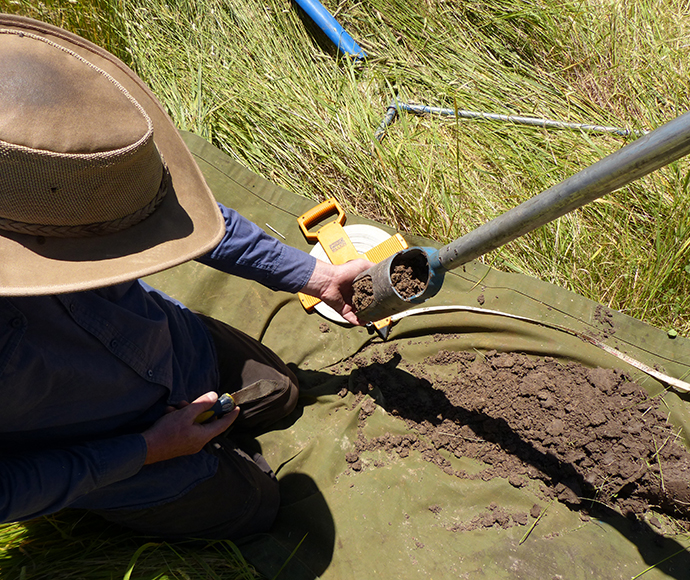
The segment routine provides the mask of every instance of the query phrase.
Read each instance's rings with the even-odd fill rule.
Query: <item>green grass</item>
[[[690,10],[683,0],[612,2],[562,0],[469,2],[375,1],[349,5],[324,3],[369,54],[366,64],[341,61],[330,43],[290,2],[160,0],[31,2],[16,0],[4,8],[61,24],[115,51],[151,85],[179,127],[202,135],[257,173],[314,201],[335,195],[350,212],[371,217],[408,232],[448,242],[620,148],[630,139],[609,135],[534,128],[496,122],[401,115],[380,145],[372,138],[392,98],[434,106],[651,130],[687,110],[690,87],[687,53],[690,42]],[[682,160],[562,218],[482,258],[496,267],[528,274],[569,289],[656,326],[689,334],[690,276],[688,160]]]
[[[2,9],[49,21],[81,34],[116,53],[149,83],[179,127],[205,137],[250,169],[287,189],[317,201],[335,195],[350,212],[374,218],[407,232],[448,242],[582,169],[633,139],[611,135],[542,129],[495,122],[401,114],[380,144],[373,137],[392,99],[435,106],[651,130],[687,110],[690,91],[690,6],[686,0],[465,0],[460,2],[379,0],[357,3],[323,2],[370,56],[364,64],[343,60],[318,30],[288,0],[126,0],[0,1]],[[571,290],[661,328],[674,328],[683,335],[690,335],[690,162],[685,158],[485,256],[483,260],[505,271],[522,272]],[[3,527],[3,537],[18,535],[10,557],[19,562],[26,539],[22,527]],[[136,548],[131,545],[117,562],[126,565]],[[171,547],[155,552],[175,558]]]
[[[0,526],[0,579],[70,580],[254,580],[261,577],[244,559],[235,545],[226,541],[193,542],[170,544],[136,536],[129,531],[106,523],[96,516],[75,511],[64,511],[57,515],[37,519],[25,524],[7,524]]]

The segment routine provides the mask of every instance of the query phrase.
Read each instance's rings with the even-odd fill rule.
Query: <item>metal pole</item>
[[[397,103],[398,109],[417,114],[434,114],[472,119],[483,119],[495,121],[501,121],[546,128],[569,129],[577,129],[589,132],[600,132],[611,133],[623,136],[647,134],[647,131],[638,131],[608,126],[589,124],[575,123],[531,117],[459,110],[402,103]]]
[[[456,268],[604,195],[613,191],[690,153],[690,111],[667,123],[576,174],[568,179],[536,196],[438,250],[440,263],[446,269]]]

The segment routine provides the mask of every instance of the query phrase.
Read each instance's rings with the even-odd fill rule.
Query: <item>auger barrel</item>
[[[362,321],[379,320],[425,301],[437,293],[441,286],[445,271],[458,267],[592,201],[626,185],[690,153],[690,113],[685,113],[604,158],[567,179],[437,250],[426,248],[412,248],[402,251],[359,275],[355,282],[355,291],[370,278],[369,301],[363,301],[356,311]],[[410,296],[396,287],[392,280],[401,269],[405,269],[419,278],[418,291]]]

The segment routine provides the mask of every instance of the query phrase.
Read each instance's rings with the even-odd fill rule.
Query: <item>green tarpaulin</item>
[[[524,542],[527,525],[458,531],[457,524],[487,512],[493,503],[515,512],[528,512],[537,503],[547,508],[532,486],[516,487],[504,479],[472,480],[451,476],[413,450],[405,457],[378,451],[361,454],[362,466],[355,472],[346,459],[358,438],[407,433],[406,423],[378,403],[376,391],[363,397],[350,390],[352,375],[334,371],[334,365],[368,347],[358,365],[363,366],[393,346],[404,360],[418,364],[438,350],[512,351],[626,370],[652,395],[664,391],[664,385],[575,336],[547,326],[475,311],[457,311],[406,317],[394,325],[386,342],[366,329],[344,326],[304,311],[296,296],[272,292],[257,284],[224,275],[194,262],[150,277],[148,281],[194,308],[243,329],[297,367],[303,391],[298,409],[274,430],[259,437],[259,445],[281,481],[283,503],[273,532],[241,542],[242,553],[270,578],[300,545],[280,577],[351,579],[488,578],[492,579],[631,578],[651,567],[644,579],[690,578],[690,559],[685,551],[667,560],[690,544],[686,536],[664,537],[660,532],[612,513],[602,518],[585,518],[559,501],[552,503]],[[649,365],[681,379],[690,371],[690,343],[613,311],[602,319],[601,306],[562,289],[522,275],[498,272],[476,262],[448,273],[441,293],[426,305],[457,305],[494,310],[601,336],[607,329],[616,328],[605,342]],[[316,204],[286,191],[247,171],[202,139],[186,133],[185,138],[216,197],[288,244],[310,251],[295,219]],[[690,420],[687,404],[675,393],[664,394],[675,424],[686,426]],[[479,469],[470,458],[447,457],[455,469]],[[364,433],[358,432],[362,408],[369,414]],[[406,237],[410,244],[434,245],[429,241]],[[350,216],[348,224],[371,223]]]

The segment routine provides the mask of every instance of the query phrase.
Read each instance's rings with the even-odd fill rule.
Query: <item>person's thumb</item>
[[[201,417],[211,409],[218,399],[218,395],[215,391],[210,391],[198,397],[188,405],[180,410],[186,413],[190,418],[196,422],[202,422],[206,419]],[[207,418],[210,418],[210,414]]]

